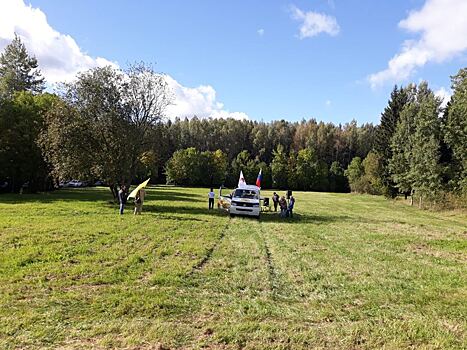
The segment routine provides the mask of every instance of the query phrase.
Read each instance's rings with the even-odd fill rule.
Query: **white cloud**
[[[2,0],[0,3],[0,51],[4,49],[11,41],[14,37],[15,33],[19,35],[29,51],[33,53],[38,60],[41,70],[49,83],[72,79],[77,72],[98,66],[113,65],[116,64],[100,57],[94,58],[83,52],[72,37],[68,35],[62,34],[55,30],[48,24],[46,16],[41,10],[25,4],[23,0]]]
[[[118,67],[117,64],[101,57],[94,58],[83,52],[74,39],[69,35],[60,33],[51,27],[47,21],[46,15],[39,9],[25,4],[23,0],[0,0],[0,53],[10,43],[16,33],[20,36],[30,53],[36,56],[41,70],[48,83],[54,83],[73,79],[77,73],[94,67],[110,65]],[[247,114],[240,112],[229,112],[223,109],[223,104],[216,100],[216,91],[210,85],[194,88],[184,87],[168,75],[167,79],[174,92],[175,98],[174,105],[169,108],[168,117],[183,116],[190,117],[194,115],[201,117],[248,119]]]
[[[293,19],[301,22],[299,37],[302,39],[312,37],[317,35],[321,33],[326,33],[332,36],[336,36],[339,32],[340,28],[335,17],[324,14],[311,11],[305,12],[299,9],[295,6],[291,6],[291,15]]]
[[[467,50],[467,1],[463,0],[427,0],[424,5],[420,10],[411,12],[407,18],[399,22],[399,27],[413,33],[420,33],[419,39],[405,41],[402,46],[401,52],[397,53],[388,63],[388,67],[384,70],[370,75],[368,79],[373,88],[381,85],[388,81],[397,82],[403,81],[413,74],[417,68],[421,67],[430,62],[440,63],[463,53]]]
[[[326,100],[325,103],[326,106],[331,106],[331,100]]]
[[[261,28],[257,30],[257,32],[259,36],[263,36],[265,31],[263,30],[265,29]]]
[[[441,106],[443,108],[445,108],[447,104],[450,100],[452,95],[452,91],[451,90],[447,90],[443,87],[441,87],[441,88],[435,91],[434,92],[435,96],[439,97],[442,101]]]
[[[230,112],[224,109],[224,105],[216,99],[216,91],[211,85],[202,85],[194,88],[186,87],[182,85],[170,76],[166,76],[168,84],[174,92],[175,98],[174,104],[168,107],[166,114],[168,117],[172,119],[176,117],[191,117],[196,116],[200,118],[224,118],[245,119],[249,119],[248,115],[242,112]]]

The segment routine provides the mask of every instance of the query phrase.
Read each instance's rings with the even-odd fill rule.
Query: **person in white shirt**
[[[209,210],[214,208],[214,202],[215,194],[213,190],[213,188],[211,188],[209,194],[208,192]]]

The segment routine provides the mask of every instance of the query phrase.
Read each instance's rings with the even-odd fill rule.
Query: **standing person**
[[[295,199],[293,195],[291,195],[289,201],[288,209],[289,215],[292,219],[293,215],[293,210],[295,202]]]
[[[277,209],[279,201],[279,195],[275,192],[274,191],[272,198],[272,199],[274,206],[274,211],[277,212]]]
[[[123,183],[123,186],[122,184],[118,193],[118,197],[120,206],[120,211],[119,209],[120,215],[123,215],[124,207],[126,203],[127,199],[126,187]]]
[[[208,202],[209,210],[213,209],[214,207],[214,202],[215,194],[212,187],[211,189],[210,187],[210,192],[208,194]]]
[[[135,198],[135,204],[134,215],[141,215],[144,195],[144,189],[142,189],[138,191]]]
[[[282,217],[286,217],[287,209],[287,202],[285,198],[285,196],[282,196],[279,201],[279,205],[281,210],[281,212],[280,216]]]

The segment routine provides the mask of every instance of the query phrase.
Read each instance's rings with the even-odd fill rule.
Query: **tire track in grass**
[[[272,255],[264,230],[263,224],[259,221],[259,231],[258,236],[261,241],[261,247],[264,252],[264,258],[266,262],[267,266],[269,287],[271,292],[272,299],[275,300],[277,299],[279,287],[278,281],[278,277],[276,269],[274,263]]]
[[[215,250],[216,250],[223,240],[225,236],[226,232],[229,227],[230,222],[231,218],[224,226],[221,230],[219,235],[213,245],[209,248],[205,254],[197,264],[195,264],[189,272],[188,275],[189,276],[193,275],[196,272],[202,270],[205,265],[210,261]]]

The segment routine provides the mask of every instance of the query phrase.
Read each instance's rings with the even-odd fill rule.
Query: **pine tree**
[[[0,56],[0,96],[10,98],[15,91],[28,91],[34,93],[41,93],[44,89],[44,80],[38,67],[37,58],[30,56],[20,38],[16,35],[12,42],[8,45]]]

